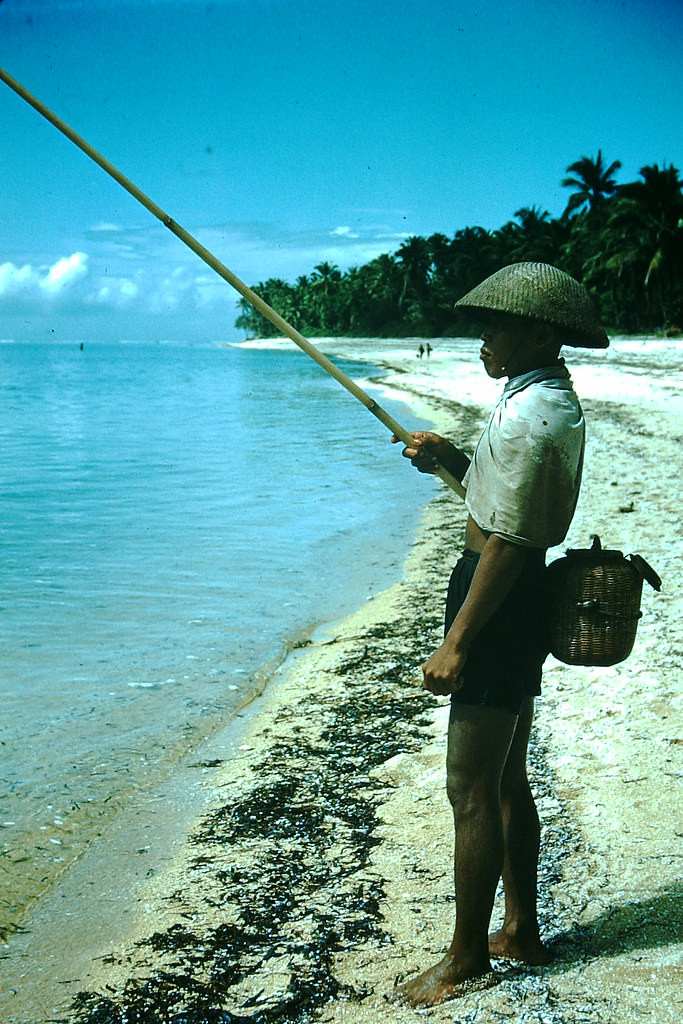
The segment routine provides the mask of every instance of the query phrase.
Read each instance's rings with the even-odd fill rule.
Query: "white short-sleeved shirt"
[[[585,423],[581,407],[564,364],[562,360],[556,365],[535,370],[511,379],[505,386],[478,443],[463,483],[466,488],[466,505],[472,517],[482,530],[526,546],[544,548],[560,543],[566,535],[576,507],[581,479],[585,438]]]

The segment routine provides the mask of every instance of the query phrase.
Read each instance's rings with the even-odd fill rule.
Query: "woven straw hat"
[[[593,348],[606,348],[610,341],[599,322],[591,299],[585,287],[563,271],[545,263],[518,263],[506,266],[489,277],[456,302],[455,308],[464,311],[493,311],[527,318],[561,327],[563,344]]]

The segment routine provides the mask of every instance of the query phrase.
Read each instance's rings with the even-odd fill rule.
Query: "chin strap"
[[[521,339],[521,340],[517,345],[510,356],[505,364],[501,364],[501,370],[507,374],[510,361],[513,360],[519,350],[526,340],[526,336]]]

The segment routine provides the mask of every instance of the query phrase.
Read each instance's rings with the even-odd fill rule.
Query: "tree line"
[[[660,332],[676,333],[683,324],[683,193],[678,168],[653,164],[642,167],[638,180],[618,185],[614,176],[622,164],[617,160],[607,166],[599,149],[596,158],[584,157],[569,166],[561,185],[571,190],[566,208],[558,219],[536,206],[522,208],[501,229],[490,231],[478,226],[461,228],[450,238],[441,233],[407,238],[394,254],[383,254],[364,265],[344,271],[325,261],[292,284],[274,277],[254,287],[262,298],[302,334],[334,336],[400,336],[437,337],[466,333],[475,326],[465,324],[453,314],[453,302],[493,272],[510,263],[527,261],[552,263],[587,285],[603,322],[610,330],[623,333]],[[236,325],[250,336],[268,337],[279,332],[242,298]]]

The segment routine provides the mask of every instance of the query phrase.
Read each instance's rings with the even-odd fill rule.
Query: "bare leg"
[[[436,1005],[459,994],[462,983],[484,975],[491,970],[488,948],[488,930],[495,892],[504,862],[504,836],[500,802],[500,786],[501,776],[515,728],[516,717],[507,711],[454,705],[450,719],[447,770],[448,795],[453,808],[455,825],[455,867],[456,919],[453,939],[443,959],[431,968],[401,986],[396,992],[396,997],[415,1006]]]
[[[489,937],[489,950],[495,956],[512,958],[531,964],[546,964],[551,957],[540,939],[536,910],[537,890],[537,868],[540,840],[539,818],[529,785],[526,768],[527,751],[533,715],[533,698],[525,698],[501,779],[501,805],[505,844],[505,855],[502,873],[505,896],[505,916],[502,929]]]

